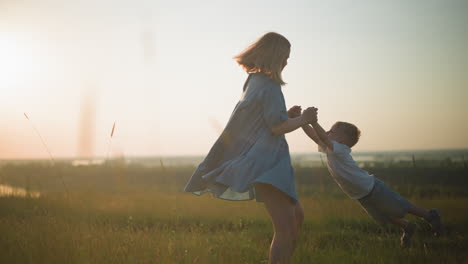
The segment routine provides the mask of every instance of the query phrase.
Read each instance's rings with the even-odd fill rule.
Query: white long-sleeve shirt
[[[325,153],[327,156],[327,166],[332,177],[344,192],[352,199],[360,199],[370,193],[374,185],[374,177],[364,170],[360,168],[351,156],[351,148],[345,145],[332,140],[333,150],[320,146],[319,147],[319,151]]]

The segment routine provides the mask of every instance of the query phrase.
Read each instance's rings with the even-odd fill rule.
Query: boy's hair
[[[348,141],[346,145],[350,146],[348,147],[353,147],[359,140],[361,133],[361,131],[353,124],[347,122],[337,121],[334,126],[337,126],[337,128],[343,131]]]
[[[286,85],[282,78],[281,73],[285,65],[285,63],[288,58],[291,46],[290,42],[283,36],[274,32],[269,32],[264,35],[239,54],[234,57],[237,63],[243,67],[246,72],[251,73],[262,72],[281,85]]]

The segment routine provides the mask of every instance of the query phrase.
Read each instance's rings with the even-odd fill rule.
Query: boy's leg
[[[409,223],[408,221],[403,218],[396,218],[391,220],[391,223],[396,225],[402,228],[403,229],[405,229]]]
[[[408,210],[408,213],[421,217],[428,222],[431,226],[435,234],[438,235],[442,234],[444,229],[438,209],[435,209],[427,210],[418,206],[411,204]]]
[[[444,232],[444,226],[441,220],[441,217],[438,209],[432,209],[428,211],[428,215],[427,218],[423,218],[428,222],[429,222],[431,226],[433,231],[434,231],[434,235],[442,235]]]
[[[416,230],[416,225],[413,223],[408,222],[408,221],[403,218],[396,218],[391,220],[392,223],[399,226],[403,229],[403,233],[400,239],[401,243],[400,244],[402,248],[406,248],[410,246],[412,236]]]
[[[425,209],[415,205],[411,203],[408,209],[408,213],[413,214],[413,215],[421,217],[425,219],[429,216],[429,211]]]

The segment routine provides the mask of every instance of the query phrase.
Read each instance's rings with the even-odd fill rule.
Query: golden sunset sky
[[[319,120],[326,129],[337,120],[353,122],[362,130],[361,141],[355,146],[356,151],[468,148],[468,1],[442,1],[438,0],[394,1],[205,1],[55,0],[0,0],[0,159],[21,158],[44,158],[49,157],[33,127],[38,130],[55,157],[75,157],[81,154],[84,141],[88,152],[96,156],[106,156],[109,144],[109,135],[113,122],[117,123],[111,146],[111,155],[143,156],[152,155],[202,155],[207,153],[226,123],[241,94],[243,84],[247,76],[231,58],[264,33],[274,31],[285,35],[292,44],[290,60],[283,74],[287,84],[283,89],[287,105],[315,106],[319,108]],[[316,152],[316,146],[299,130],[287,135],[291,152]],[[23,115],[24,111],[29,115],[31,123]]]

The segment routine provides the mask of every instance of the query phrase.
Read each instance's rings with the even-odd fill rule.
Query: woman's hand
[[[295,118],[300,116],[302,111],[302,110],[301,106],[298,106],[296,105],[292,107],[288,110],[288,117],[291,118]]]

